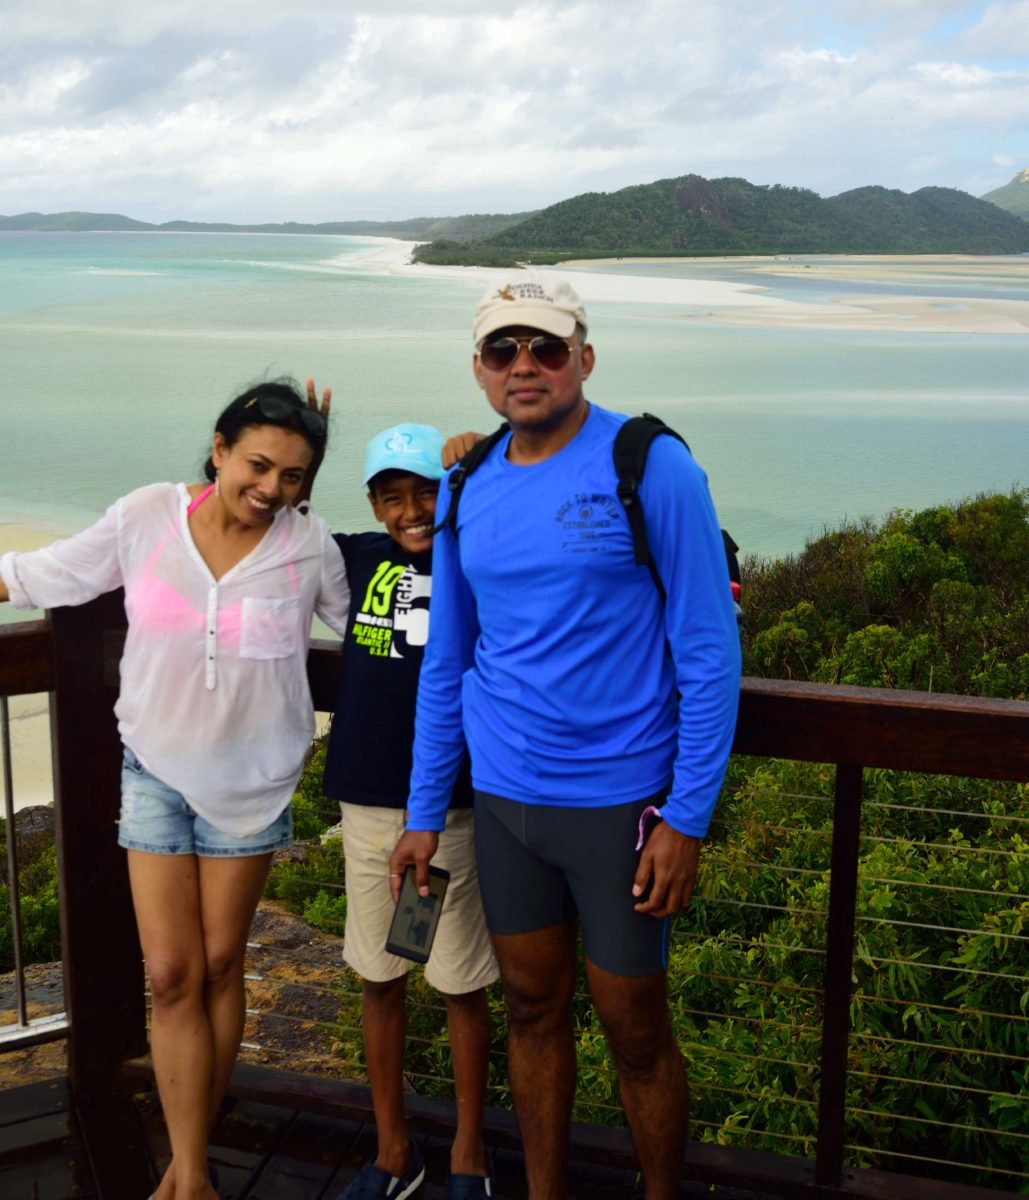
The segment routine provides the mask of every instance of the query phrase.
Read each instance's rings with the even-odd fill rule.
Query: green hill
[[[155,228],[152,224],[137,221],[119,214],[101,214],[74,211],[49,214],[30,212],[7,217],[0,217],[0,230],[56,232],[106,231],[130,231],[151,230]]]
[[[392,237],[416,241],[446,238],[459,243],[468,239],[490,237],[530,217],[532,213],[498,214],[472,214],[441,218],[423,217],[390,222],[360,221],[307,224],[292,222],[242,225],[223,222],[197,222],[178,220],[157,224],[139,221],[117,214],[100,214],[81,212],[46,214],[31,212],[8,217],[0,217],[0,231],[58,232],[116,231],[271,233],[276,234],[309,234]]]
[[[1029,219],[1029,167],[1015,174],[1009,183],[1003,186],[985,194],[982,199],[1025,219]]]
[[[715,255],[805,253],[1015,253],[1029,250],[1029,233],[1023,223],[986,202],[952,189],[926,187],[910,195],[879,187],[864,187],[827,200],[809,190],[779,185],[755,185],[741,178],[705,179],[695,174],[606,193],[588,193],[560,202],[495,235],[458,246],[446,242],[419,248],[415,256],[420,261],[509,266],[521,261],[553,262],[572,257],[607,257],[629,255]]]

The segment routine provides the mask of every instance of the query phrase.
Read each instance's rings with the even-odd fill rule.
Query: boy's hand
[[[330,413],[331,405],[332,390],[329,386],[323,390],[322,398],[319,404],[313,378],[307,378],[306,383],[306,389],[308,404],[313,411],[317,412],[327,421]]]
[[[328,422],[331,406],[332,389],[326,387],[323,391],[320,403],[313,378],[307,378],[306,383],[307,402],[310,409],[320,414]],[[316,452],[312,461],[306,472],[300,489],[293,503],[294,507],[299,504],[310,500],[313,490],[314,482],[323,459],[323,453]]]
[[[444,469],[448,469],[453,466],[470,451],[475,444],[483,439],[485,435],[475,432],[466,432],[451,437],[446,440],[441,453],[441,458]]]
[[[398,901],[404,874],[409,866],[414,866],[416,886],[420,896],[429,896],[429,863],[438,849],[439,833],[431,831],[405,831],[399,840],[389,860],[390,887],[394,904]]]

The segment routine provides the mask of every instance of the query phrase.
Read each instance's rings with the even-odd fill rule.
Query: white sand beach
[[[48,694],[11,697],[8,702],[10,729],[13,792],[16,809],[52,802],[52,769]],[[0,522],[0,552],[32,550],[48,544],[60,535],[59,531],[24,525]],[[5,616],[12,616],[9,609]]]
[[[847,301],[830,298],[827,303],[798,303],[765,294],[750,286],[704,277],[712,266],[725,265],[726,259],[686,258],[678,259],[619,259],[621,263],[679,263],[696,268],[696,278],[664,279],[604,272],[604,260],[575,260],[565,265],[576,267],[575,286],[586,302],[596,301],[688,307],[682,319],[764,327],[955,333],[1029,333],[1029,259],[1005,261],[989,269],[1009,274],[1012,287],[1025,287],[1025,299],[987,300],[951,296],[939,301],[919,296],[848,295]],[[769,275],[787,276],[801,271],[847,282],[864,280],[974,288],[981,276],[983,259],[943,254],[939,256],[866,256],[795,260],[785,257],[749,257],[731,259]],[[428,265],[410,262],[416,243],[383,238],[370,240],[369,250],[337,260],[339,266],[379,273],[465,281],[478,289],[499,272],[490,268]],[[560,274],[561,266],[540,268]]]

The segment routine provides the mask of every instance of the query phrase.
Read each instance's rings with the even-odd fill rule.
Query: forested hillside
[[[982,199],[1019,216],[1029,220],[1029,167],[1017,173],[1007,184],[984,195]]]
[[[706,255],[812,253],[1015,253],[1029,250],[1029,230],[1024,222],[988,203],[953,189],[927,187],[911,194],[879,187],[857,189],[826,200],[806,189],[777,185],[759,186],[739,178],[707,180],[694,174],[606,193],[589,193],[558,203],[497,234],[458,246],[442,240],[416,250],[417,261],[502,266],[529,261],[542,263],[575,257],[641,255]]]

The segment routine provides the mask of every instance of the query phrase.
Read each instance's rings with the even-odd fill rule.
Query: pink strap
[[[654,818],[655,822],[663,820],[663,816],[660,809],[655,806],[651,805],[646,807],[640,815],[638,829],[638,839],[635,848],[637,852],[642,850],[647,838],[648,829],[647,828],[648,818]]]
[[[216,484],[212,483],[197,496],[190,504],[187,509],[187,517],[191,515],[199,506],[215,489]]]

